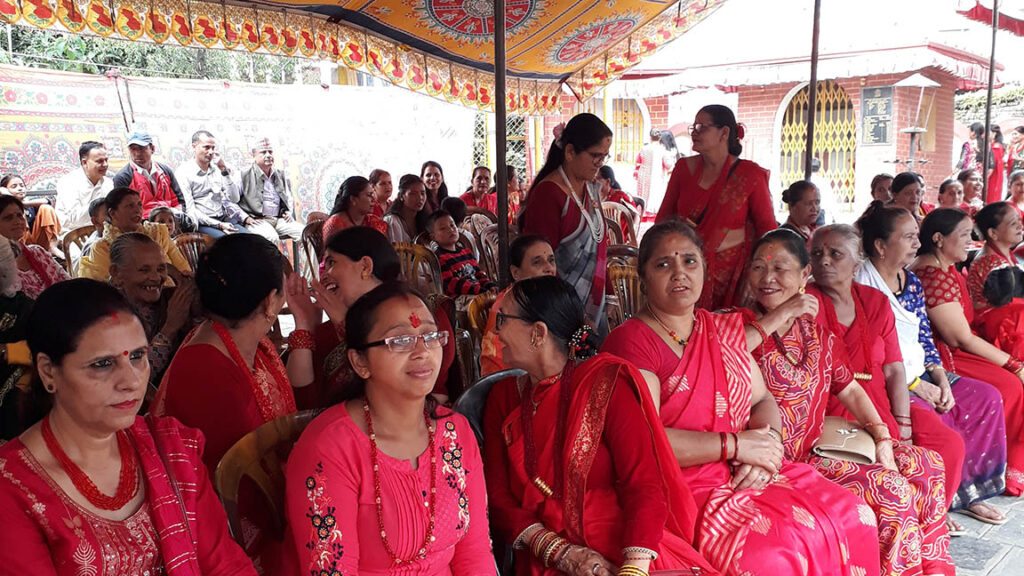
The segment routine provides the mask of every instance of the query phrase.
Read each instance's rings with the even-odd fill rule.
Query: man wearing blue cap
[[[152,137],[146,132],[137,131],[130,134],[127,141],[131,161],[114,176],[113,183],[115,187],[128,187],[139,192],[143,206],[143,218],[148,218],[150,211],[159,206],[166,206],[179,213],[183,212],[185,204],[184,197],[172,170],[167,166],[153,160],[152,156],[155,149]]]

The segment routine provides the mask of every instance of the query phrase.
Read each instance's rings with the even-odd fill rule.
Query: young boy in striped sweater
[[[435,252],[438,258],[442,273],[442,282],[446,295],[452,298],[468,295],[475,295],[497,288],[481,269],[470,247],[462,245],[458,228],[452,216],[442,209],[433,213],[428,220],[427,227],[433,240],[437,245]]]

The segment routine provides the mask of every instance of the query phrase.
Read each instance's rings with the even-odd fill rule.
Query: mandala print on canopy
[[[570,65],[584,62],[606,50],[624,38],[637,26],[638,18],[634,15],[625,15],[620,17],[607,19],[582,29],[578,29],[568,37],[566,41],[554,48],[548,59],[551,65]]]
[[[21,147],[6,147],[0,150],[0,173],[15,173],[22,177],[30,189],[55,189],[56,182],[79,162],[77,151],[68,140],[58,138],[49,142],[34,136],[29,136]],[[34,126],[24,125],[17,130],[31,130]]]
[[[494,33],[493,2],[486,0],[428,0],[415,9],[424,15],[419,19],[428,25],[431,30],[438,32],[444,36],[462,42],[478,43],[491,41]],[[535,21],[541,12],[538,8],[538,0],[508,0],[506,4],[506,31],[509,36],[514,35],[516,31]]]

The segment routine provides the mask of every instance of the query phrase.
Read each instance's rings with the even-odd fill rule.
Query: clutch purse
[[[863,464],[874,464],[876,460],[875,442],[870,433],[857,425],[840,417],[826,416],[821,436],[812,449],[813,453],[820,457],[853,462]]]

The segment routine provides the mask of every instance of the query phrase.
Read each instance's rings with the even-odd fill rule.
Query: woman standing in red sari
[[[725,574],[840,574],[848,576],[879,573],[878,535],[874,515],[860,499],[822,477],[809,466],[784,460],[780,414],[747,349],[740,314],[713,314],[695,307],[704,283],[700,241],[690,227],[676,220],[654,225],[641,242],[638,266],[647,298],[647,308],[612,332],[603,349],[637,365],[660,411],[660,419],[686,483],[693,492],[700,513],[698,542],[700,552]]]
[[[878,520],[883,575],[922,574],[952,574],[954,569],[948,554],[949,538],[942,522],[946,502],[942,496],[942,462],[934,452],[895,441],[874,403],[858,382],[846,364],[842,341],[825,327],[817,324],[809,313],[820,307],[814,296],[799,294],[810,274],[810,260],[805,245],[792,235],[781,231],[769,233],[758,242],[751,265],[750,284],[757,298],[759,314],[747,312],[747,341],[765,377],[766,384],[779,403],[787,456],[811,464],[819,473],[865,500]],[[865,464],[816,456],[811,451],[822,435],[826,410],[829,403],[841,405],[861,427],[875,438],[876,464]]]
[[[224,511],[214,492],[202,460],[203,435],[169,418],[137,417],[148,385],[147,337],[141,323],[114,287],[87,279],[74,279],[47,289],[36,302],[28,324],[28,341],[40,381],[34,382],[54,404],[43,420],[0,448],[0,515],[4,524],[4,542],[0,549],[0,573],[54,576],[164,574],[171,576],[201,576],[256,575],[251,563],[229,535]]]
[[[710,104],[699,111],[690,130],[694,151],[699,154],[677,161],[655,222],[676,218],[683,219],[693,227],[703,240],[707,271],[699,307],[712,310],[744,304],[746,284],[742,279],[754,240],[777,226],[768,185],[768,171],[749,160],[741,160],[743,131],[729,107]]]
[[[574,116],[556,136],[543,167],[537,175],[528,193],[526,203],[518,219],[521,234],[538,234],[545,237],[554,250],[560,277],[574,286],[580,299],[584,304],[588,320],[601,335],[607,333],[607,318],[605,312],[606,249],[609,242],[601,206],[600,183],[595,181],[601,167],[607,159],[612,141],[612,131],[596,116],[585,113]]]
[[[643,576],[652,569],[680,569],[680,574],[716,574],[691,545],[697,514],[691,494],[683,482],[648,391],[635,367],[604,353],[593,357],[600,339],[585,322],[583,309],[572,286],[553,276],[541,276],[516,282],[502,302],[496,325],[502,344],[505,365],[527,371],[525,377],[500,381],[489,394],[485,415],[484,453],[493,526],[500,537],[517,551],[517,575],[552,576],[557,574]]]
[[[919,277],[923,287],[928,316],[935,333],[935,343],[946,369],[990,384],[1000,391],[1003,401],[1007,439],[1006,495],[1020,496],[1024,491],[1024,428],[1021,417],[1024,412],[1024,396],[1021,385],[1024,380],[1024,362],[988,342],[971,330],[974,314],[966,279],[955,269],[955,264],[966,260],[973,224],[970,217],[964,211],[943,208],[935,210],[921,223],[919,256],[910,269]]]

